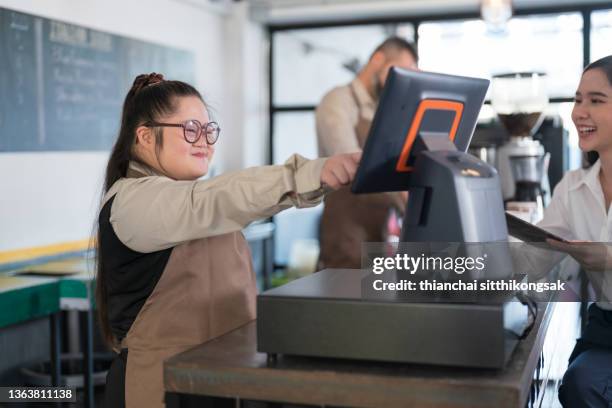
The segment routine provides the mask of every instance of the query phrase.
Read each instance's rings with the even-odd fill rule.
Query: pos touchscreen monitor
[[[411,174],[416,156],[413,148],[419,137],[429,135],[439,136],[452,141],[457,150],[467,151],[477,120],[478,115],[488,89],[489,81],[485,79],[456,76],[420,71],[408,71],[393,66],[386,81],[366,143],[358,170],[352,185],[352,193],[366,193],[408,190]]]

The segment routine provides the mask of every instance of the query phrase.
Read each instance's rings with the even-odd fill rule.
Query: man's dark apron
[[[399,193],[382,193],[355,195],[350,192],[350,187],[345,187],[328,195],[325,199],[319,234],[320,242],[320,254],[318,270],[326,268],[361,268],[361,246],[363,242],[384,242],[386,238],[386,225],[389,214],[391,208],[396,208],[401,215],[404,210],[404,204]],[[349,86],[353,97],[359,108],[358,121],[355,129],[359,145],[363,149],[372,122],[364,117],[362,107],[351,83]]]

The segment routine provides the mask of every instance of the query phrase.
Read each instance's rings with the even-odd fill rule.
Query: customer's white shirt
[[[544,229],[569,240],[582,240],[607,243],[612,241],[612,210],[605,207],[605,200],[599,177],[601,165],[599,159],[594,165],[587,169],[581,169],[568,172],[556,186],[550,204],[545,210],[543,219],[537,224]],[[590,272],[588,277],[598,280],[602,286],[602,290],[610,296],[610,291],[612,287],[610,272]],[[597,302],[598,306],[607,309],[612,309],[612,303]],[[576,269],[579,264],[575,263]],[[605,277],[604,281],[600,280]]]
[[[567,239],[578,240],[585,240],[599,242],[612,242],[612,211],[606,208],[603,192],[599,179],[600,161],[598,160],[593,166],[587,169],[581,169],[568,172],[556,186],[550,205],[546,208],[543,219],[537,224],[544,229]]]

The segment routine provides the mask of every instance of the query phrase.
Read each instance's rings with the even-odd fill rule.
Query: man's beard
[[[382,92],[384,85],[380,79],[380,77],[379,73],[377,73],[373,75],[372,80],[372,90],[374,94],[372,96],[375,101],[378,101]]]

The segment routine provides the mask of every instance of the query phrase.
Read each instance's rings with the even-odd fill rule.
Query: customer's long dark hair
[[[595,69],[600,69],[606,76],[610,85],[612,85],[612,55],[609,55],[593,62],[585,67],[583,74],[588,71]],[[585,153],[585,160],[588,167],[592,166],[599,158],[599,154],[594,151],[590,151]]]
[[[118,137],[112,149],[106,170],[102,195],[106,194],[116,181],[126,176],[130,161],[140,161],[134,154],[133,149],[136,142],[136,129],[144,123],[151,121],[158,121],[161,117],[172,114],[176,109],[177,97],[194,96],[199,98],[204,103],[202,96],[193,86],[180,81],[164,80],[161,74],[152,73],[137,76],[124,101],[121,118],[121,124]],[[117,341],[111,330],[108,318],[106,280],[109,272],[105,267],[102,254],[105,249],[101,246],[100,231],[98,227],[97,238],[96,271],[96,303],[101,330],[104,339],[111,348],[118,346]],[[154,130],[158,152],[163,143],[161,127]]]

